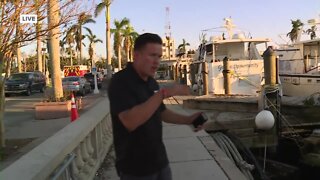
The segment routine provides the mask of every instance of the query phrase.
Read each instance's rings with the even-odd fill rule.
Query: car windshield
[[[79,81],[79,77],[65,77],[67,78],[63,78],[63,82],[74,81]]]
[[[9,78],[9,80],[27,80],[29,76],[29,74],[23,73],[19,74],[12,74]]]

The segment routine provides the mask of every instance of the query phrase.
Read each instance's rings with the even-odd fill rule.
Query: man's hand
[[[194,120],[202,114],[202,112],[197,112],[189,116],[187,122],[188,120],[188,124],[192,124]],[[197,132],[203,129],[203,125],[200,125],[193,130],[196,132]]]
[[[167,88],[167,95],[168,97],[180,95],[190,95],[190,88],[186,85],[175,85],[171,88]]]

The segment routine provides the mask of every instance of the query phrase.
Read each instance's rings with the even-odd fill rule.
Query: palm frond
[[[113,0],[105,0],[105,1],[108,7],[109,6],[110,6]]]
[[[123,18],[120,23],[120,26],[123,27],[130,24],[130,20],[127,18]]]
[[[92,42],[97,43],[99,42],[102,43],[104,42],[100,39],[96,39]]]
[[[93,35],[92,30],[87,27],[84,27],[84,30],[85,28],[88,32],[91,37]]]
[[[117,29],[110,29],[110,32],[113,34],[117,32]]]
[[[84,20],[83,24],[92,23],[96,23],[96,21],[90,18],[91,19],[88,19]]]
[[[99,3],[96,7],[95,10],[94,14],[96,18],[98,16],[99,16],[102,11],[103,11],[106,6],[106,3],[104,2]]]

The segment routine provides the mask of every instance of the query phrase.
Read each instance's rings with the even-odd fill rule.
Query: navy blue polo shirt
[[[165,105],[162,103],[149,120],[130,133],[119,119],[118,115],[122,112],[142,103],[148,100],[153,95],[155,91],[159,90],[159,86],[154,78],[150,77],[145,81],[140,77],[133,67],[132,63],[128,63],[127,67],[117,73],[112,77],[108,92],[110,102],[110,106],[112,121],[114,142],[116,157],[116,167],[119,172],[136,176],[146,176],[157,172],[169,164],[164,144],[162,138],[162,122],[160,118],[161,112],[165,110]]]

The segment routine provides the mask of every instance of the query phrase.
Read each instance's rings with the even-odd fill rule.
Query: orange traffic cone
[[[75,121],[79,116],[78,114],[76,105],[74,95],[75,94],[71,93],[71,122]]]

